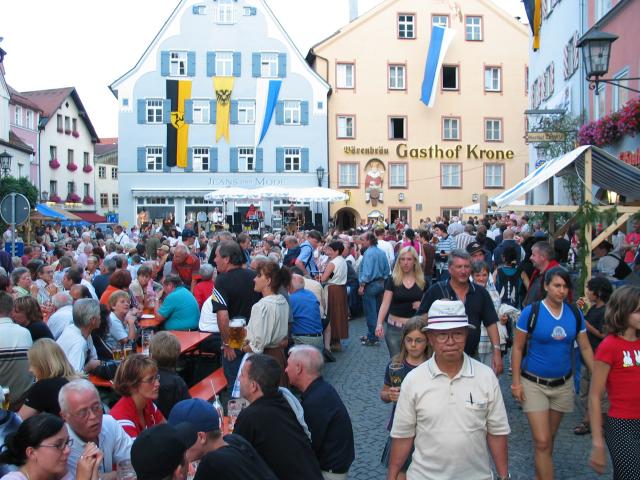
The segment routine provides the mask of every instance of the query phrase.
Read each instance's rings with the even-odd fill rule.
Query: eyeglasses
[[[158,374],[155,375],[146,379],[141,380],[141,384],[142,383],[152,384],[157,381],[159,382],[160,380],[160,375]]]
[[[90,413],[96,416],[102,413],[103,409],[101,404],[96,404],[89,407],[80,410],[71,414],[74,416],[79,418],[84,419],[88,418]]]
[[[73,438],[68,438],[65,442],[58,444],[54,445],[40,444],[39,447],[43,447],[54,448],[61,452],[65,450],[67,447],[71,448],[74,442]]]
[[[450,339],[457,343],[457,342],[461,342],[465,340],[465,331],[461,330],[460,331],[448,332],[449,333],[441,332],[435,333],[435,338],[438,343],[446,343]]]
[[[426,343],[428,341],[424,338],[415,338],[405,337],[404,341],[407,343],[412,344],[421,345]]]

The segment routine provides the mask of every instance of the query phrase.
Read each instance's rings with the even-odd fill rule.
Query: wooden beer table
[[[169,332],[176,336],[180,343],[181,349],[181,354],[187,353],[195,350],[200,343],[212,335],[210,332],[188,331],[182,331],[170,330]]]
[[[157,328],[162,324],[154,314],[154,318],[140,318],[139,323],[140,327],[144,329],[149,328]]]
[[[93,374],[89,374],[88,379],[93,385],[97,387],[108,388],[113,388],[113,382],[109,380],[104,379],[98,376]]]

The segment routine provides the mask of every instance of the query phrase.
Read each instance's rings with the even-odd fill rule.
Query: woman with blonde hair
[[[43,412],[59,415],[60,409],[58,402],[58,393],[63,386],[70,381],[79,377],[70,364],[64,352],[56,342],[47,338],[43,338],[33,343],[27,354],[31,373],[35,376],[36,382],[26,393],[24,403],[18,413],[23,420]]]
[[[385,280],[385,290],[378,316],[375,334],[380,338],[384,336],[391,358],[399,353],[401,348],[401,338],[402,330],[407,321],[415,315],[423,295],[426,284],[417,253],[413,246],[406,246],[400,250],[391,276]],[[383,325],[388,313],[387,326],[385,333]]]

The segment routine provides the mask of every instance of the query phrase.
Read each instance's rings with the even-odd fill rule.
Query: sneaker
[[[368,341],[368,335],[364,334],[366,335],[364,335],[360,337],[360,341],[363,342]]]
[[[331,363],[336,361],[335,357],[334,356],[331,351],[325,348],[324,350],[323,348],[323,355],[325,362]]]
[[[370,340],[366,339],[366,340],[361,341],[362,345],[367,346],[377,346],[379,343],[379,341],[375,340]]]

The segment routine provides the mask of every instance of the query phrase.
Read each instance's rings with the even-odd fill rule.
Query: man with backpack
[[[294,264],[302,271],[304,276],[314,278],[318,275],[318,269],[314,257],[314,252],[318,246],[322,239],[321,233],[315,230],[312,230],[307,233],[306,239],[300,246],[300,252]]]
[[[628,264],[622,260],[621,256],[612,253],[613,245],[605,240],[594,248],[594,254],[599,259],[597,263],[597,268],[601,274],[603,274],[613,279],[622,280],[633,272],[632,271]]]

